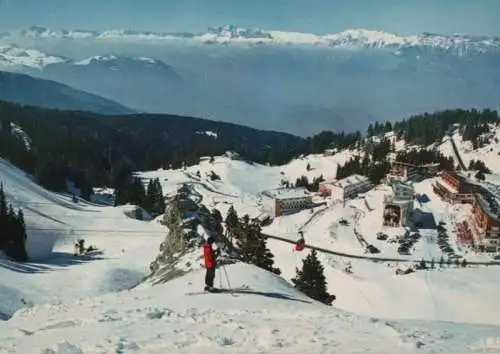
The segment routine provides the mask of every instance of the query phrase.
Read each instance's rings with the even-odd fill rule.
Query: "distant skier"
[[[220,251],[217,245],[212,237],[207,237],[203,246],[204,261],[206,270],[205,282],[205,286],[204,291],[213,291],[214,289],[215,270],[216,266],[216,258],[220,255]]]
[[[296,241],[294,248],[295,251],[302,251],[305,247],[305,242],[304,238],[303,233],[302,231],[299,231],[300,238]]]

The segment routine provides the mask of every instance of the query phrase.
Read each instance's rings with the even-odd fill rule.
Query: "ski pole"
[[[222,267],[224,271],[225,275],[228,285],[229,288],[232,289],[230,283],[229,277],[225,266],[223,264]]]

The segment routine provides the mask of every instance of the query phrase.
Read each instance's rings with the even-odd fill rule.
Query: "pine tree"
[[[138,205],[144,207],[145,203],[147,205],[146,199],[146,195],[144,187],[140,178],[134,178],[133,180],[131,198],[130,202],[133,204]]]
[[[154,201],[155,193],[154,188],[153,179],[150,179],[148,183],[144,200],[142,204],[142,207],[147,211],[152,214],[154,214]]]
[[[0,184],[0,250],[4,249],[6,241],[6,239],[8,235],[6,228],[7,222],[7,208],[6,199],[4,191],[3,184]]]
[[[240,251],[240,257],[243,262],[251,264],[279,275],[282,271],[278,268],[273,267],[274,263],[274,256],[271,251],[267,247],[267,239],[261,232],[261,227],[256,223],[242,224],[241,227],[238,231],[237,246]]]
[[[231,205],[228,211],[225,221],[227,237],[229,238],[231,245],[235,231],[239,224],[238,214],[237,213],[233,206]]]
[[[295,285],[295,287],[311,298],[321,302],[327,305],[331,305],[336,297],[328,293],[326,279],[324,275],[324,267],[318,259],[316,250],[312,250],[310,254],[303,260],[302,270],[296,269],[296,277],[291,280]]]
[[[10,256],[14,259],[18,261],[24,262],[28,260],[28,256],[26,251],[25,244],[27,237],[24,216],[23,210],[19,209],[17,215],[14,214],[12,219],[14,232],[13,237],[13,254]]]
[[[154,196],[153,200],[154,204],[154,211],[159,215],[163,214],[165,211],[166,206],[164,197],[163,192],[159,178],[154,179]]]

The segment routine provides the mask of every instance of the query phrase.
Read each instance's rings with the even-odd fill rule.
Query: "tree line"
[[[137,177],[132,177],[125,180],[116,191],[115,205],[133,204],[141,207],[150,213],[154,217],[163,214],[165,210],[165,202],[161,184],[158,178],[150,179],[146,188],[145,188],[141,179]]]
[[[420,115],[416,115],[402,121],[394,123],[393,127],[398,137],[403,138],[408,143],[427,146],[436,142],[440,142],[445,135],[451,125],[458,124],[465,140],[471,140],[473,145],[477,146],[480,135],[488,131],[488,123],[498,123],[499,119],[498,112],[490,109],[479,110],[475,109],[468,110],[460,109],[446,110],[431,113],[425,113]]]
[[[11,204],[8,204],[7,202],[3,184],[0,184],[0,251],[3,251],[6,256],[16,261],[26,262],[29,259],[25,247],[27,237],[23,211],[19,208],[16,213]]]

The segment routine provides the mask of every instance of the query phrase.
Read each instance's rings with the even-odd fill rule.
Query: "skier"
[[[296,241],[294,249],[296,251],[302,251],[305,247],[305,242],[304,238],[303,233],[302,231],[299,231],[300,238]]]
[[[204,260],[206,271],[205,282],[205,286],[204,291],[214,291],[214,282],[215,276],[216,260],[220,253],[220,251],[217,245],[214,241],[213,237],[209,236],[205,238],[205,242],[203,246]]]

